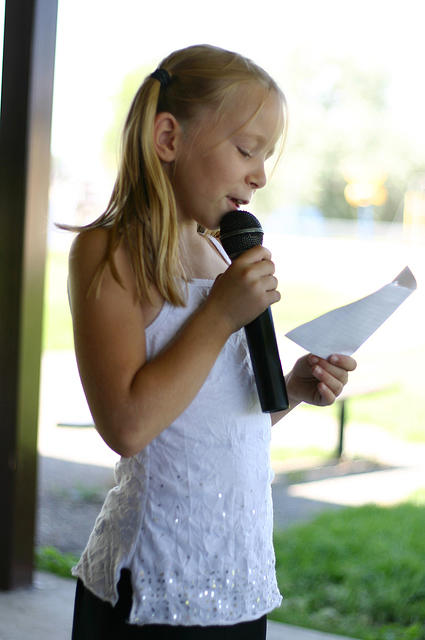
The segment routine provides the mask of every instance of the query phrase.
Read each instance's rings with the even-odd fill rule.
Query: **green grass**
[[[271,462],[284,462],[293,460],[295,458],[302,458],[320,461],[322,461],[330,458],[331,452],[319,447],[313,446],[306,446],[301,448],[291,447],[281,447],[273,446],[271,449]]]
[[[384,428],[396,437],[411,442],[425,442],[425,406],[422,399],[422,395],[406,386],[398,385],[386,390],[350,399],[346,404],[346,420],[349,427],[350,422],[359,423],[374,424]],[[316,407],[309,405],[304,405],[296,411],[316,412],[322,416],[327,415],[339,421],[338,413],[339,407],[335,404],[329,407]]]
[[[420,491],[409,503],[389,508],[369,506],[326,512],[310,523],[296,526],[275,534],[278,582],[282,593],[286,596],[281,607],[273,612],[271,619],[365,640],[425,640],[425,541],[424,531],[425,519],[425,491]]]
[[[71,571],[72,567],[76,565],[80,557],[70,553],[64,553],[51,546],[44,546],[36,549],[35,560],[35,565],[38,570],[49,572],[66,578],[73,578]]]
[[[47,257],[45,289],[43,330],[43,350],[64,350],[73,349],[72,325],[67,295],[68,259],[66,253],[54,252],[49,252]]]
[[[423,395],[414,392],[407,387],[400,387],[388,391],[369,395],[354,399],[349,406],[349,419],[356,422],[377,423],[383,426],[398,437],[414,442],[423,442],[425,438],[425,406],[423,402]]]

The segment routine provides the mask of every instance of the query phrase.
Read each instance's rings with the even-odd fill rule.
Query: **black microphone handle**
[[[257,388],[262,411],[271,413],[286,410],[289,406],[285,381],[282,370],[270,306],[261,315],[245,326],[245,330],[253,368]]]

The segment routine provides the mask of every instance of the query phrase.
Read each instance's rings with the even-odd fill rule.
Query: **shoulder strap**
[[[231,264],[231,261],[228,255],[225,251],[223,247],[217,238],[211,235],[207,236],[209,240],[216,248],[228,264]]]

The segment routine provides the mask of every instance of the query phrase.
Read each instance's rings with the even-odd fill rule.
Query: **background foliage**
[[[424,508],[423,493],[413,497],[412,502],[389,508],[370,505],[324,513],[311,523],[294,526],[284,532],[276,532],[275,539],[278,581],[282,593],[286,596],[281,607],[272,614],[272,619],[366,640],[425,640],[425,568],[420,560],[425,554],[425,538],[423,534]]]
[[[356,218],[358,211],[345,200],[344,191],[348,179],[360,175],[370,179],[382,175],[387,193],[385,204],[374,209],[375,219],[388,221],[401,220],[402,216],[404,192],[416,175],[423,170],[423,153],[413,140],[404,134],[404,122],[395,119],[389,104],[390,75],[387,70],[371,62],[367,69],[352,57],[339,58],[322,55],[312,56],[304,49],[300,49],[287,58],[277,79],[287,96],[289,104],[289,131],[285,153],[267,189],[256,194],[255,205],[261,214],[288,207],[300,209],[313,208],[329,218]],[[115,99],[114,117],[105,139],[104,153],[110,168],[115,167],[119,145],[120,133],[131,101],[139,85],[150,71],[150,67],[144,66],[127,75]]]

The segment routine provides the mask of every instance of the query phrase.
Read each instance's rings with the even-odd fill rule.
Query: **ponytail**
[[[108,206],[103,214],[93,222],[81,227],[60,226],[77,232],[102,227],[110,229],[106,252],[92,283],[99,292],[105,268],[109,265],[114,278],[122,285],[114,261],[114,253],[122,241],[126,244],[135,276],[138,297],[151,301],[150,288],[153,284],[166,301],[177,306],[184,306],[182,284],[187,279],[180,259],[176,204],[172,185],[154,147],[154,125],[156,113],[171,112],[181,125],[190,122],[203,106],[213,107],[218,121],[239,84],[255,82],[264,88],[264,102],[271,91],[277,91],[285,107],[284,96],[274,81],[265,71],[243,56],[208,45],[198,45],[175,52],[163,60],[158,70],[146,78],[134,97],[124,127],[121,146],[121,156],[117,177]]]

